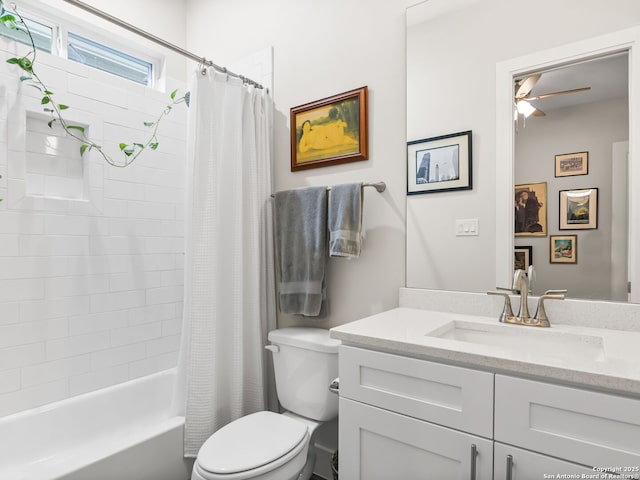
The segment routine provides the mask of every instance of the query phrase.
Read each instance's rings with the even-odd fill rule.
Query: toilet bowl
[[[313,434],[320,425],[337,416],[337,396],[328,391],[329,383],[338,375],[337,350],[340,342],[330,338],[326,329],[292,327],[269,332],[271,344],[267,348],[273,353],[276,388],[280,402],[287,411],[280,414],[268,411],[254,413],[235,420],[213,434],[200,449],[192,471],[191,480],[307,480],[311,477],[315,461]]]
[[[265,411],[245,416],[225,426],[208,439],[199,451],[192,476],[192,480],[297,480],[307,461],[309,441],[313,433],[313,425],[309,425],[308,420],[298,419],[293,415],[281,414]]]

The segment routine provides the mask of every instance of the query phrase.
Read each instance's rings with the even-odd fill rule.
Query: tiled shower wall
[[[182,315],[187,107],[180,104],[161,125],[158,150],[146,152],[133,165],[122,169],[109,166],[93,152],[84,158],[42,126],[40,93],[19,83],[20,71],[3,60],[26,48],[0,39],[0,176],[0,332],[0,416],[38,406],[169,368],[176,365]],[[117,157],[119,142],[144,142],[149,129],[142,122],[155,120],[169,101],[169,92],[178,87],[184,93],[185,85],[167,79],[166,92],[144,87],[51,55],[38,54],[37,70],[59,102],[71,106],[66,117],[76,124],[87,125],[90,136]]]

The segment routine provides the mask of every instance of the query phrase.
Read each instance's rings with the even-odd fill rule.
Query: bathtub
[[[184,417],[169,417],[169,409],[175,377],[175,369],[166,371],[5,417],[0,419],[0,480],[187,480],[190,476],[192,462],[182,458],[182,449]]]

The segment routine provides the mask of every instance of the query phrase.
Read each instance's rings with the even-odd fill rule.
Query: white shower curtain
[[[268,330],[275,328],[275,317],[270,194],[272,190],[271,129],[272,101],[265,90],[244,86],[241,81],[210,70],[195,73],[191,88],[189,130],[189,163],[184,310],[181,349],[174,406],[177,413],[186,415],[184,456],[195,457],[204,441],[215,431],[236,418],[274,406],[267,398],[270,363],[263,348]]]

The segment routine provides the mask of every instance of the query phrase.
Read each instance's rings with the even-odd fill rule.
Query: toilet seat
[[[266,411],[252,414],[241,418],[225,426],[209,438],[200,449],[195,467],[203,478],[214,480],[222,479],[235,480],[254,478],[274,470],[290,461],[307,448],[310,435],[307,425],[288,416]]]

